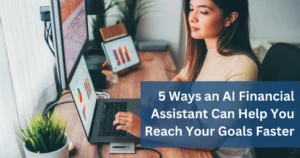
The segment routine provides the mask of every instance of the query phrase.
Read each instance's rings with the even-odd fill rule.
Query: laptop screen
[[[86,64],[84,57],[82,56],[79,62],[72,78],[70,82],[70,89],[81,120],[85,131],[87,136],[89,137],[89,133],[91,128],[92,121],[97,99],[96,93]]]

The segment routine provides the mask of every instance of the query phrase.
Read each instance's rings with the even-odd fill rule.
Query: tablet
[[[140,59],[131,36],[127,35],[127,36],[120,37],[116,39],[110,40],[102,43],[102,47],[104,51],[106,57],[111,69],[113,73],[118,73],[122,71],[136,66],[140,64]]]

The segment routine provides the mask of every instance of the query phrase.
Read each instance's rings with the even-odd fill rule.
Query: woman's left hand
[[[115,119],[113,123],[114,127],[115,125],[119,125],[115,128],[118,130],[122,130],[126,131],[139,138],[140,138],[140,118],[134,114],[130,112],[119,112],[115,115]]]

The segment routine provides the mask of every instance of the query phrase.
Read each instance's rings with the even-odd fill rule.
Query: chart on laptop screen
[[[72,93],[74,100],[78,110],[79,115],[81,118],[84,128],[88,136],[90,129],[91,125],[94,111],[96,103],[96,94],[87,68],[86,63],[83,57],[82,57],[75,71],[70,83],[70,89]]]
[[[85,1],[83,0],[60,0],[61,15],[62,27],[64,46],[64,54],[65,58],[66,74],[68,78],[74,65],[87,38],[86,18]]]
[[[117,72],[131,66],[136,64],[140,62],[139,61],[138,55],[133,42],[130,36],[129,36],[109,42],[104,45],[106,52],[107,55],[112,68],[115,72]]]

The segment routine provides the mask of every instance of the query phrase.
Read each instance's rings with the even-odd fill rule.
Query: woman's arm
[[[188,81],[186,77],[187,76],[188,66],[189,65],[185,65],[181,70],[171,81],[180,82],[184,82]]]

